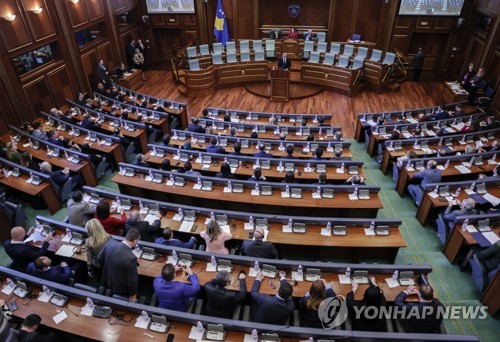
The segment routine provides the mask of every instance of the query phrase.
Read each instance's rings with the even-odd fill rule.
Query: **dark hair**
[[[43,270],[46,266],[44,262],[44,258],[46,257],[41,256],[43,257],[39,257],[34,261],[34,265],[37,270]]]
[[[307,126],[307,121],[304,117],[301,121],[301,126]]]
[[[202,115],[204,116],[208,116],[208,111],[209,110],[205,109],[202,111]]]
[[[262,176],[262,171],[260,167],[259,167],[255,169],[254,172],[254,179],[255,177],[258,181]]]
[[[225,288],[229,280],[229,275],[228,271],[223,270],[218,272],[215,279],[216,283],[217,286],[221,288]]]
[[[23,326],[31,328],[35,327],[40,325],[41,321],[42,320],[40,316],[36,314],[31,314],[27,316],[26,317],[23,322],[22,325]]]
[[[258,133],[255,131],[253,131],[250,136],[250,138],[256,139],[257,137],[258,139]]]
[[[172,169],[170,160],[167,158],[166,158],[162,160],[160,169],[166,171],[171,171]]]
[[[262,150],[262,153],[265,149],[265,144],[264,143],[260,143],[258,147],[261,152]]]
[[[217,138],[213,136],[213,137],[210,138],[210,144],[215,145],[213,146],[217,145]]]
[[[323,154],[323,150],[319,147],[318,146],[315,150],[315,154],[317,158],[321,158]]]
[[[191,120],[193,124],[198,124],[199,123],[199,119],[195,118],[192,118]]]
[[[286,151],[288,155],[292,155],[294,150],[294,147],[292,145],[288,145],[286,148]]]
[[[352,178],[351,182],[353,185],[357,185],[360,184],[361,180],[360,176],[358,175],[353,175]]]
[[[129,230],[126,235],[126,240],[128,241],[132,241],[139,240],[141,235],[140,234],[139,230],[133,228]]]
[[[293,291],[293,290],[292,286],[288,283],[282,282],[278,292],[279,297],[285,300],[286,300],[292,295]]]
[[[113,131],[113,132],[115,136],[119,136],[120,132],[120,129],[119,128],[115,128]]]
[[[224,162],[221,165],[221,170],[220,168],[223,178],[227,178],[231,173],[231,168],[229,164],[230,163]]]
[[[433,290],[431,286],[426,284],[420,286],[419,290],[420,296],[421,294],[422,299],[427,300],[432,300],[433,298]]]
[[[51,138],[56,134],[56,130],[50,130],[48,133],[48,137]]]
[[[162,141],[165,145],[168,145],[170,141],[170,136],[169,134],[165,134],[164,136],[163,134]]]
[[[314,135],[311,133],[307,136],[306,141],[314,141]]]
[[[173,233],[172,229],[170,227],[166,227],[164,230],[163,228],[162,235],[165,240],[169,240],[172,237]]]
[[[327,178],[327,176],[325,172],[320,172],[318,178],[320,183],[325,183]]]
[[[235,127],[231,127],[230,131],[229,131],[231,136],[235,136],[237,132],[236,128]]]
[[[325,117],[321,116],[319,116],[318,119],[318,123],[323,124],[325,121]]]
[[[78,203],[79,201],[80,203],[83,197],[83,195],[81,191],[74,191],[72,197],[73,201]]]
[[[240,153],[241,151],[241,144],[238,142],[237,142],[233,144],[233,148],[236,153]]]
[[[295,183],[295,179],[294,174],[292,171],[287,171],[284,178],[284,182],[287,183]]]
[[[186,163],[185,161],[184,167],[185,171],[189,171],[192,170],[192,165],[188,160]]]
[[[365,290],[363,297],[363,302],[368,306],[378,306],[382,305],[383,295],[379,287],[372,284]]]
[[[34,122],[32,126],[32,128],[36,130],[36,129],[40,128],[41,125],[40,122]]]
[[[104,220],[108,218],[110,214],[110,206],[108,202],[102,200],[97,204],[95,214],[97,219]]]
[[[92,150],[89,144],[87,143],[86,143],[82,145],[81,148],[82,153],[88,154],[92,154]]]
[[[172,281],[175,277],[175,266],[172,264],[171,263],[167,263],[162,269],[162,270],[161,274],[163,279],[166,281]]]
[[[231,118],[229,114],[225,114],[223,118],[223,121],[226,122],[230,122],[231,120]]]

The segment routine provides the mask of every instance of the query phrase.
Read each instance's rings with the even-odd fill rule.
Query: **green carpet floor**
[[[395,185],[390,175],[384,176],[379,169],[379,165],[366,152],[366,145],[352,141],[351,149],[354,159],[364,161],[363,171],[365,175],[367,184],[380,186],[382,190],[379,194],[385,208],[379,211],[378,218],[400,218],[403,222],[400,228],[408,247],[400,250],[396,260],[396,264],[430,264],[434,268],[430,276],[430,280],[444,306],[455,305],[462,305],[473,306],[482,305],[479,301],[480,294],[476,289],[473,283],[469,272],[462,273],[456,265],[451,265],[442,253],[442,246],[434,229],[429,226],[421,226],[415,217],[416,209],[411,199],[408,195],[401,199],[395,190]],[[482,342],[499,341],[494,336],[500,332],[500,320],[489,316],[483,320],[476,319],[472,320],[447,320],[445,324],[449,334],[470,334],[479,336]],[[98,187],[110,191],[119,192],[117,185],[110,181],[112,174],[106,174],[101,181]],[[37,214],[50,217],[48,210],[34,210],[27,205],[26,210],[32,225]],[[51,217],[62,221],[66,216],[66,210],[64,208]],[[0,249],[0,263],[5,264],[9,260],[1,246]]]

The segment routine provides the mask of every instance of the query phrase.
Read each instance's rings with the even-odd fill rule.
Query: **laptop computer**
[[[414,272],[412,271],[401,271],[399,274],[399,278],[398,280],[401,286],[413,286],[415,285],[414,276]]]
[[[353,166],[349,166],[348,171],[349,174],[351,175],[355,175],[359,174],[359,169],[358,171],[359,167],[355,165]]]
[[[105,138],[104,145],[107,146],[112,146],[113,144],[113,142],[111,138]]]
[[[175,186],[179,186],[181,187],[185,186],[186,183],[184,178],[183,177],[179,177],[177,176],[175,177],[174,178],[174,184]]]
[[[295,233],[300,233],[302,234],[307,233],[307,228],[306,224],[302,223],[296,223],[294,222],[292,226],[292,232]]]
[[[370,194],[369,190],[364,189],[360,189],[358,192],[358,197],[359,199],[368,200],[370,199]]]
[[[242,193],[244,192],[244,188],[243,184],[239,183],[233,183],[232,186],[232,192],[235,193]]]
[[[324,198],[328,198],[330,199],[334,198],[334,190],[332,189],[322,189],[321,196]]]
[[[89,202],[93,204],[97,204],[99,203],[101,199],[99,195],[94,193],[91,193],[90,196]]]
[[[267,218],[263,218],[261,219],[256,219],[255,221],[255,225],[256,227],[260,227],[266,230],[267,230],[269,226],[268,220]]]
[[[479,194],[483,194],[487,193],[486,186],[486,184],[484,183],[478,183],[480,184],[476,184],[475,191]]]
[[[415,162],[415,166],[414,168],[419,171],[424,170],[425,166],[424,168],[424,161],[417,161]]]
[[[204,191],[212,191],[213,189],[213,185],[211,181],[204,181],[206,180],[202,181],[202,185],[201,190]]]
[[[148,206],[148,214],[152,215],[156,215],[156,214],[160,213],[160,208],[158,203],[150,203]]]
[[[294,172],[295,170],[294,163],[285,163],[284,168],[285,171],[290,171]]]
[[[274,279],[275,277],[276,279],[277,272],[276,267],[271,265],[265,264],[262,265],[262,269],[261,271],[263,276]]]
[[[322,173],[326,172],[326,165],[324,164],[316,164],[316,172],[318,173]]]
[[[375,234],[378,235],[384,236],[385,235],[389,235],[389,226],[381,225],[380,226],[376,226],[374,232],[375,230]]]
[[[439,196],[443,197],[447,197],[450,196],[449,187],[450,186],[441,186],[443,187],[439,187]]]
[[[16,286],[13,292],[18,297],[23,299],[27,297],[30,291],[29,291],[27,286],[24,282],[20,281],[16,281]]]
[[[272,187],[270,186],[261,186],[260,191],[260,195],[269,196],[273,195],[272,194]]]
[[[244,148],[248,148],[249,146],[249,141],[245,139],[246,140],[241,140],[241,147]]]
[[[60,307],[64,307],[69,300],[69,297],[61,294],[56,293],[52,293],[52,295],[49,301],[50,303]]]
[[[183,220],[186,221],[191,222],[195,222],[196,220],[196,214],[194,210],[186,209],[184,213],[184,217]]]
[[[17,178],[18,177],[21,175],[20,171],[18,167],[14,167],[11,175],[12,176]]]
[[[227,138],[220,138],[219,141],[219,146],[224,147],[226,147],[228,145],[228,141]]]
[[[186,140],[186,133],[184,132],[178,132],[178,139],[181,140]]]
[[[239,166],[239,160],[237,159],[231,159],[233,158],[229,159],[229,162],[230,168],[238,168]]]
[[[232,264],[230,260],[223,259],[219,259],[217,262],[217,272],[224,271],[228,271],[226,272],[231,273],[233,269],[233,268]]]
[[[126,166],[124,175],[128,177],[134,177],[135,173],[135,170],[132,168],[127,167]]]
[[[42,183],[42,179],[40,179],[40,177],[36,175],[33,175],[32,178],[31,184],[36,185],[40,185]]]
[[[186,153],[180,153],[180,157],[179,160],[183,162],[187,162],[189,159],[189,155]]]
[[[296,199],[301,199],[302,197],[302,189],[298,188],[292,188],[290,191],[290,197]]]
[[[333,235],[339,236],[343,236],[347,235],[347,227],[342,225],[335,225],[333,228]]]
[[[305,272],[305,280],[308,281],[312,282],[318,280],[322,278],[321,270],[320,269],[312,268],[307,268]]]
[[[202,163],[205,164],[211,164],[212,160],[212,157],[208,155],[202,155]]]
[[[353,272],[353,279],[356,283],[361,284],[369,284],[368,271],[357,270]]]
[[[394,142],[393,147],[396,150],[401,150],[402,148],[402,142]]]
[[[71,235],[70,243],[78,246],[82,245],[84,242],[85,241],[83,235],[80,233],[76,232],[72,232]]]
[[[142,252],[140,258],[151,261],[156,260],[157,256],[157,255],[155,252],[154,248],[147,247],[143,247]]]
[[[182,253],[178,253],[178,265],[182,266],[183,265],[187,267],[191,267],[192,266],[194,262],[191,255],[190,254]]]
[[[163,316],[157,315],[152,315],[148,326],[148,329],[155,332],[161,333],[165,333],[167,332],[169,328],[169,324],[166,317],[162,315]]]
[[[228,216],[225,214],[216,214],[215,216],[216,220],[219,224],[220,225],[227,225],[229,221],[228,220]]]
[[[163,179],[163,175],[160,173],[153,173],[153,177],[152,182],[155,183],[162,183]]]
[[[224,326],[221,324],[207,324],[207,328],[205,331],[204,335],[204,339],[215,341],[224,341],[226,336],[226,331],[224,330]]]
[[[490,224],[490,220],[488,219],[484,219],[486,220],[479,220],[478,223],[478,231],[483,232],[490,232],[491,230]]]
[[[128,211],[132,209],[132,205],[130,199],[120,199],[121,203],[121,208],[122,206],[123,210]]]
[[[271,169],[271,164],[269,160],[263,160],[260,165],[261,169],[265,169],[267,170]]]

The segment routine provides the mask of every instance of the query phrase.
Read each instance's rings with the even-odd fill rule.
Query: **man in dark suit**
[[[430,115],[429,115],[425,118],[429,121],[440,120],[447,119],[450,117],[449,113],[445,110],[442,109],[434,114]]]
[[[132,251],[138,243],[140,236],[138,229],[132,229],[127,232],[125,240],[121,242],[112,239],[107,242],[98,256],[99,264],[103,265],[102,278],[106,287],[112,290],[113,293],[116,294],[128,296],[131,302],[135,302],[137,298],[138,286],[138,273],[137,269],[138,263],[137,258]]]
[[[204,285],[204,289],[207,297],[207,304],[205,310],[205,315],[226,318],[231,318],[233,315],[235,305],[245,299],[247,294],[246,279],[245,281],[246,276],[243,272],[239,274],[239,291],[226,290],[225,287],[229,284],[230,280],[229,273],[226,271],[221,271],[217,273],[216,278],[211,280]]]
[[[278,67],[279,69],[288,70],[291,68],[291,62],[289,58],[287,57],[287,53],[283,53],[281,58],[279,59],[278,63]]]
[[[440,328],[442,321],[442,315],[438,317],[438,310],[444,310],[443,306],[438,299],[433,297],[433,290],[431,286],[424,284],[418,289],[414,286],[409,286],[407,290],[400,292],[394,301],[395,305],[400,308],[403,308],[405,313],[409,316],[408,319],[404,320],[405,332],[418,333],[440,333]],[[416,302],[406,302],[408,295],[418,295],[420,301]]]
[[[81,121],[79,125],[80,125],[82,129],[90,130],[95,132],[100,130],[100,125],[96,123],[95,124],[95,120],[91,118],[89,114],[84,114],[83,116],[83,120]]]
[[[97,69],[98,76],[98,80],[104,84],[106,86],[104,87],[109,87],[110,85],[109,73],[105,64],[104,65],[104,61],[101,59],[99,62]]]
[[[41,126],[40,122],[34,122],[32,126],[33,130],[30,134],[34,136],[33,137],[43,140],[47,140],[48,138],[46,133]]]
[[[307,33],[304,34],[304,40],[307,41],[312,41],[314,37],[314,35],[312,29],[308,29]]]
[[[468,216],[477,214],[477,210],[473,208],[475,208],[475,202],[473,198],[464,199],[460,205],[460,209],[452,210],[452,206],[450,203],[447,207],[443,215],[443,219],[447,222],[450,229],[454,228],[456,224],[457,217]]]
[[[23,227],[17,227],[11,228],[11,240],[6,240],[4,243],[4,249],[8,256],[13,260],[11,268],[21,272],[26,272],[28,264],[32,262],[39,257],[46,255],[49,246],[49,242],[52,238],[52,234],[48,234],[45,238],[41,248],[24,242],[25,239],[35,231],[33,227],[26,233]]]
[[[474,104],[476,100],[477,91],[482,88],[486,85],[484,80],[484,76],[485,70],[483,67],[479,68],[477,74],[472,77],[468,86],[466,89],[469,93],[468,99],[470,104]]]
[[[71,278],[73,274],[72,270],[66,262],[61,262],[60,266],[52,266],[52,262],[51,259],[45,256],[43,256],[36,259],[35,262],[32,262],[28,265],[26,273],[33,276],[47,280],[62,284],[67,284]]]
[[[177,247],[184,248],[192,249],[195,245],[196,244],[196,240],[197,239],[192,236],[190,238],[188,242],[183,242],[178,239],[173,238],[173,232],[171,228],[168,227],[162,230],[162,236],[157,238],[154,243],[161,244],[167,246]]]
[[[426,189],[427,184],[434,183],[439,183],[441,180],[442,174],[441,170],[437,169],[437,164],[435,160],[431,160],[427,162],[427,167],[425,170],[418,172],[414,174],[413,179],[416,180],[421,179],[420,185],[415,184],[411,184],[407,187],[410,194],[414,200],[416,205],[419,206],[421,202],[424,192],[425,187]]]
[[[130,214],[128,218],[125,223],[126,232],[132,229],[136,229],[138,230],[143,241],[152,242],[154,241],[155,235],[158,235],[161,229],[161,213],[157,213],[155,221],[151,224],[146,221],[141,221],[140,215],[138,211],[134,210]]]
[[[15,335],[19,341],[34,342],[54,342],[60,340],[54,332],[44,333],[37,331],[40,325],[42,320],[40,316],[36,314],[29,314],[24,320],[19,330],[15,331]]]
[[[271,259],[278,259],[278,253],[275,247],[272,243],[263,241],[265,235],[263,227],[257,227],[254,232],[254,241],[246,240],[244,241],[241,248],[242,255],[246,255],[252,257],[264,258]]]
[[[64,147],[63,139],[64,138],[59,136],[56,130],[50,130],[48,134],[48,137],[47,142],[57,145],[61,147]]]
[[[229,155],[242,155],[241,150],[241,144],[239,142],[235,142],[234,144],[233,142],[233,152],[230,152]]]
[[[265,152],[265,145],[264,143],[260,143],[258,147],[259,148],[259,152],[258,152],[253,155],[254,157],[263,158],[273,158],[273,155],[269,153]]]
[[[217,146],[217,138],[215,137],[211,137],[209,146],[208,144],[205,150],[209,153],[214,153],[223,154],[225,153],[225,149],[223,147],[219,146]]]
[[[128,46],[127,47],[127,55],[128,59],[129,67],[133,67],[134,65],[133,58],[135,53],[136,45],[135,39],[132,39]]]
[[[52,181],[60,187],[62,187],[68,180],[70,176],[69,175],[69,169],[67,168],[60,170],[56,171],[52,171],[52,166],[50,163],[46,162],[41,162],[40,167],[41,172],[50,175]]]
[[[168,262],[163,268],[161,274],[154,279],[153,285],[158,302],[158,307],[178,311],[185,311],[186,306],[190,299],[197,296],[201,288],[197,275],[193,272],[189,266],[184,267],[178,266],[180,265],[175,266]],[[186,273],[191,284],[184,283],[184,282],[175,281],[176,272],[181,269]]]
[[[323,150],[322,148],[318,147],[317,147],[314,152],[315,156],[310,159],[312,160],[322,160]]]
[[[466,89],[468,88],[470,84],[470,80],[476,75],[476,72],[474,68],[474,63],[469,63],[468,68],[461,80],[461,86]]]
[[[85,106],[85,101],[84,94],[82,93],[78,93],[77,96],[76,100],[75,98],[75,103],[79,104],[77,105]]]
[[[420,81],[420,74],[423,67],[424,59],[425,59],[425,55],[423,52],[422,48],[419,48],[416,55],[414,56],[413,61],[413,81],[418,82]]]
[[[280,272],[280,286],[276,296],[272,296],[267,294],[263,294],[259,293],[261,283],[264,279],[263,275],[259,270],[251,290],[251,295],[253,311],[253,321],[255,322],[280,325],[286,324],[295,307],[295,305],[292,297],[293,289],[291,285],[287,282],[284,272]]]
[[[199,121],[197,118],[193,118],[191,119],[192,123],[188,124],[188,130],[189,132],[198,133],[203,133],[205,132],[203,128],[199,123]]]

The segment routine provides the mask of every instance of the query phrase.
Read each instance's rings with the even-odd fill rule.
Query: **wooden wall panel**
[[[69,1],[65,1],[66,7],[69,15],[72,28],[75,28],[79,26],[88,22],[88,20],[84,7],[83,1],[79,1],[78,3],[73,3]]]
[[[238,19],[236,22],[238,35],[233,38],[238,39],[249,39],[254,38],[254,30],[255,32],[254,23],[255,20],[254,15],[254,1],[258,0],[237,0],[237,15]]]
[[[92,50],[82,55],[81,60],[83,67],[83,71],[85,75],[87,82],[86,89],[88,92],[92,91],[95,87],[97,83],[97,76],[96,74],[97,70],[98,58],[95,50]]]
[[[87,8],[87,13],[89,20],[93,20],[101,18],[104,14],[104,6],[105,8],[104,0],[86,0],[85,2],[86,10]]]
[[[401,51],[406,51],[407,49],[408,39],[408,35],[404,34],[395,34],[394,36],[393,34],[392,45]]]
[[[112,70],[113,67],[117,65],[118,64],[114,61],[113,54],[111,48],[111,44],[108,42],[101,45],[96,48],[97,52],[98,60],[103,59],[109,70]]]
[[[21,15],[20,14],[21,9],[15,0],[2,0],[0,4],[0,8],[2,11],[1,15],[11,14],[16,15],[15,20],[9,22],[3,18],[0,18],[0,28],[6,49],[10,52],[30,44],[31,42],[28,32],[28,28]]]
[[[194,30],[188,30],[184,29],[183,31],[185,36],[186,45],[191,43],[193,44],[198,41],[199,37],[198,35],[198,31]]]
[[[408,16],[397,16],[395,22],[395,28],[398,29],[409,29],[412,21],[412,17]]]
[[[333,41],[345,41],[347,37],[349,37],[352,16],[353,16],[353,0],[345,0],[343,1],[335,1],[334,16],[333,37]]]
[[[321,26],[326,28],[328,24],[329,9],[330,5],[330,0],[297,0],[292,2],[279,0],[259,0],[259,4],[260,18],[259,16],[260,25],[281,25],[304,26]],[[297,17],[293,18],[288,14],[288,5],[296,4],[300,6],[300,11]],[[337,1],[337,3],[350,1],[342,0],[344,1]]]
[[[476,63],[481,60],[480,59],[482,55],[485,45],[484,41],[476,37],[474,37],[471,45],[469,58],[470,60],[475,62]]]
[[[72,88],[69,78],[68,73],[66,66],[63,66],[51,72],[47,75],[48,80],[56,106],[60,107],[66,103],[65,99],[70,97],[70,99],[74,98],[77,92],[76,90]]]
[[[35,3],[31,0],[23,0],[24,6],[27,10],[29,25],[31,29],[31,33],[36,41],[48,38],[55,35],[55,30],[54,25],[51,18],[46,5],[46,1],[40,1],[36,3],[41,9],[42,7],[42,12],[38,14],[33,13],[30,9],[34,7]]]
[[[361,34],[363,40],[373,42],[377,41],[378,26],[383,2],[379,1],[360,1],[360,5],[358,7],[358,11],[356,17],[357,19],[355,25],[355,33]],[[350,38],[350,36],[346,36],[345,39]]]
[[[49,110],[56,105],[52,100],[50,94],[49,88],[45,77],[42,76],[25,85],[23,85],[23,89],[30,108],[32,113],[28,113],[28,118],[26,119],[32,120],[35,118],[35,114],[41,111],[45,111]]]
[[[443,29],[447,30],[452,29],[457,18],[453,17],[436,17],[434,21],[433,29]]]
[[[113,8],[114,13],[115,13],[119,12],[127,7],[127,0],[112,0]]]
[[[486,71],[485,76],[486,81],[487,81],[490,86],[495,87],[500,81],[500,50],[497,50],[487,59],[484,65]]]

